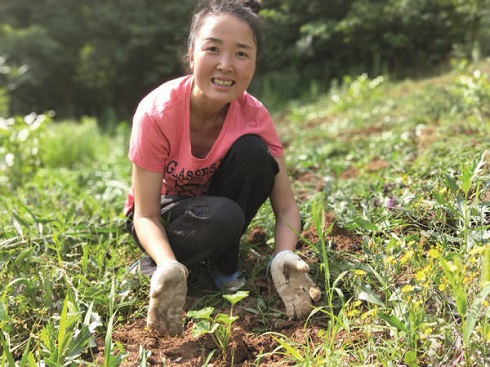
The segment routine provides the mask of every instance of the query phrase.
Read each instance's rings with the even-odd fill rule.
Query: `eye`
[[[238,58],[248,58],[248,54],[244,52],[240,52],[242,51],[238,52],[236,53],[238,54],[236,54]]]
[[[217,47],[215,46],[209,46],[211,47],[207,47],[206,50],[207,51],[212,52],[210,53],[215,53],[219,51]]]

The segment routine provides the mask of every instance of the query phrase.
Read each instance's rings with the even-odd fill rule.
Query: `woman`
[[[182,316],[187,288],[187,267],[205,260],[211,261],[215,270],[214,281],[217,288],[228,292],[237,290],[245,284],[238,270],[239,241],[260,206],[269,197],[276,217],[275,236],[275,256],[271,263],[271,271],[276,289],[283,300],[289,317],[304,317],[311,309],[311,298],[318,299],[321,294],[307,275],[308,265],[292,252],[295,248],[300,224],[299,213],[291,188],[282,154],[282,147],[267,111],[261,103],[245,91],[255,73],[257,54],[262,46],[258,17],[259,3],[251,1],[214,0],[202,6],[193,17],[188,42],[188,61],[191,74],[165,83],[153,91],[141,101],[135,113],[128,157],[133,163],[132,188],[125,206],[129,227],[136,241],[157,265],[151,280],[148,326],[162,335],[176,335],[182,332]]]

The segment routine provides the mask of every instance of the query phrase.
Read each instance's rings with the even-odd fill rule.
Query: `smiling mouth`
[[[234,81],[218,79],[217,78],[213,78],[212,81],[212,83],[218,86],[227,87],[229,87],[235,84],[235,82]]]

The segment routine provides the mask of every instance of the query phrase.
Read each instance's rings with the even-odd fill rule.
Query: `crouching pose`
[[[261,5],[254,1],[214,0],[200,7],[193,17],[189,37],[187,58],[190,74],[164,83],[148,94],[140,103],[135,113],[130,143],[129,157],[133,164],[132,187],[126,203],[127,224],[136,242],[149,256],[156,265],[151,281],[148,326],[162,335],[179,335],[182,331],[182,318],[187,288],[188,267],[207,259],[214,267],[214,284],[220,290],[232,292],[244,287],[245,281],[240,275],[238,261],[240,239],[261,205],[269,198],[275,215],[275,255],[271,263],[271,272],[276,289],[284,303],[289,317],[305,317],[311,310],[311,301],[320,298],[320,291],[308,276],[309,266],[293,252],[297,242],[296,232],[300,230],[300,217],[287,174],[281,144],[268,112],[259,101],[245,92],[255,72],[257,55],[261,48],[261,38],[257,13]]]

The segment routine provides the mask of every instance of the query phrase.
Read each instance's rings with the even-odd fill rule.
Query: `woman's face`
[[[206,18],[196,37],[193,49],[189,50],[191,69],[195,78],[193,97],[206,98],[213,102],[227,104],[242,94],[247,88],[255,72],[257,47],[255,42],[254,35],[248,24],[234,16],[225,14],[221,15],[211,16]]]

